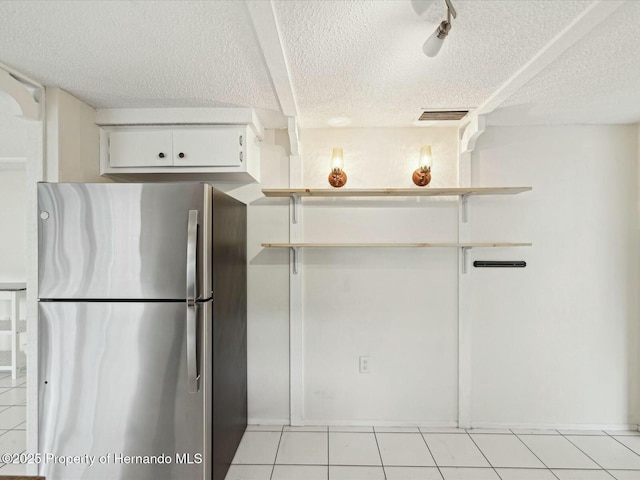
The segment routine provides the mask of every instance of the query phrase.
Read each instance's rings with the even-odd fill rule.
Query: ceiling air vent
[[[419,121],[436,121],[455,120],[459,120],[466,116],[469,110],[433,110],[431,111],[424,111],[419,118]]]

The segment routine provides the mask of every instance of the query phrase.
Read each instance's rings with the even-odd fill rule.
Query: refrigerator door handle
[[[199,380],[197,347],[198,343],[197,338],[197,305],[196,301],[197,295],[197,247],[198,225],[198,210],[190,210],[188,220],[187,251],[186,280],[186,318],[187,360],[188,388],[189,393],[197,393],[199,390]]]

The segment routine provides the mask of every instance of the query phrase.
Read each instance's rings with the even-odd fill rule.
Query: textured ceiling
[[[290,67],[302,125],[309,127],[327,126],[328,120],[335,117],[348,117],[355,126],[412,125],[419,115],[421,108],[453,108],[478,106],[591,2],[576,1],[474,1],[452,0],[459,14],[438,57],[428,58],[422,54],[422,45],[445,15],[444,1],[433,3],[423,18],[417,17],[409,1],[303,1],[276,0],[274,4]]]
[[[491,124],[565,124],[640,123],[640,1],[630,1],[625,4],[581,42],[567,51],[551,65],[504,102],[499,109],[492,113],[489,120]]]
[[[428,58],[421,53],[422,45],[445,15],[444,0],[421,0],[427,10],[421,18],[415,13],[410,0],[273,0],[274,8],[302,127],[324,127],[332,123],[354,126],[413,126],[422,108],[471,108],[481,104],[591,4],[591,0],[453,0],[459,15],[438,57]],[[59,86],[97,108],[142,107],[251,106],[265,112],[281,109],[245,1],[0,1],[0,61],[46,85]],[[615,123],[640,120],[640,34],[640,1],[630,1],[511,97],[489,118],[492,123]]]
[[[137,107],[218,106],[239,105],[278,110],[279,106],[244,2],[238,1],[23,1],[0,1],[0,61],[45,84],[59,86],[97,107]]]

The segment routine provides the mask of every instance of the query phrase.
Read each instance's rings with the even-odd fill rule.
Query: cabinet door
[[[245,128],[232,126],[222,126],[210,128],[196,129],[174,130],[173,135],[173,166],[186,166],[240,167],[245,161],[244,145],[246,144]]]
[[[172,135],[170,130],[138,130],[134,131],[114,131],[109,134],[109,162],[111,167],[136,167],[159,166],[172,166]]]

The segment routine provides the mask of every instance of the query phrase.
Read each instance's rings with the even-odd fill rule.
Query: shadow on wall
[[[249,264],[252,265],[282,265],[284,266],[289,264],[289,258],[290,252],[288,248],[274,249],[264,248],[256,255],[250,259]]]

